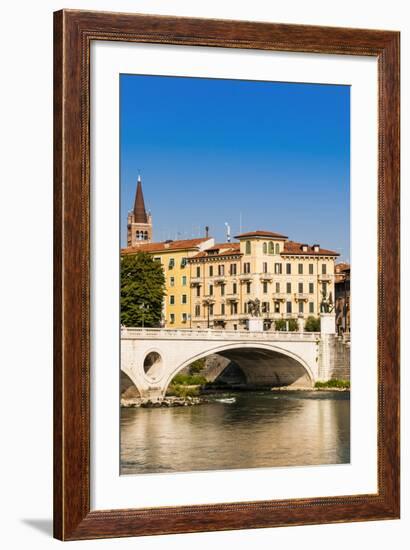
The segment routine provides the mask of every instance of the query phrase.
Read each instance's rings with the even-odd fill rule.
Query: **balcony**
[[[272,281],[273,279],[273,274],[271,273],[261,273],[260,276],[260,280],[263,281]]]
[[[202,280],[201,277],[191,277],[190,284],[191,282],[191,286],[200,286],[202,284]]]
[[[216,284],[224,284],[226,281],[226,276],[224,275],[218,275],[213,278],[213,282]]]
[[[239,300],[239,296],[236,292],[235,294],[228,294],[226,297],[226,301],[229,302],[237,302]]]
[[[295,293],[294,297],[296,302],[302,301],[307,302],[308,302],[309,298],[309,294],[303,293]]]
[[[213,295],[210,295],[208,294],[203,297],[203,303],[206,304],[211,304],[215,303],[215,299]]]
[[[214,321],[225,321],[227,316],[226,314],[215,314],[213,315]]]
[[[278,292],[273,292],[272,296],[273,298],[273,300],[278,301],[285,302],[288,296],[287,294]]]
[[[331,282],[333,280],[333,276],[329,274],[319,274],[318,277],[319,282]]]
[[[253,278],[253,274],[249,273],[244,273],[239,275],[239,280],[242,282],[251,281]]]

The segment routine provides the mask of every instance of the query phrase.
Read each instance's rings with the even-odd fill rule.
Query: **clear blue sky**
[[[126,215],[133,205],[137,175],[141,173],[146,207],[152,211],[155,241],[203,236],[206,224],[217,241],[225,241],[225,221],[231,225],[232,235],[239,233],[242,214],[242,231],[264,229],[286,234],[290,239],[311,244],[318,242],[321,246],[339,251],[344,259],[349,260],[350,238],[350,90],[348,86],[134,75],[120,75],[120,117],[121,237],[122,247],[126,242]]]

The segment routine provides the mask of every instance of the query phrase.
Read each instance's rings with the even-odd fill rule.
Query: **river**
[[[313,391],[309,392],[279,392],[261,391],[251,392],[219,393],[209,396],[210,403],[188,407],[160,408],[121,408],[121,474],[157,473],[282,466],[350,463],[350,392]]]

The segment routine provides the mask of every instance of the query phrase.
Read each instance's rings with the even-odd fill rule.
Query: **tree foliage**
[[[165,279],[163,269],[160,263],[154,260],[148,253],[143,252],[139,252],[135,255],[128,255],[123,257],[121,261],[121,324],[130,327],[138,327],[143,326],[150,327],[154,327],[159,325],[161,319],[163,299],[165,295]]]
[[[306,319],[305,326],[305,331],[310,332],[320,332],[320,318],[318,317],[310,316]]]

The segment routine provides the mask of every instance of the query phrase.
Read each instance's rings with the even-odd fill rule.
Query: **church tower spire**
[[[128,216],[127,235],[127,242],[128,246],[137,246],[143,243],[152,242],[152,221],[151,214],[146,211],[142,187],[141,175],[138,176],[133,210],[129,212]]]

